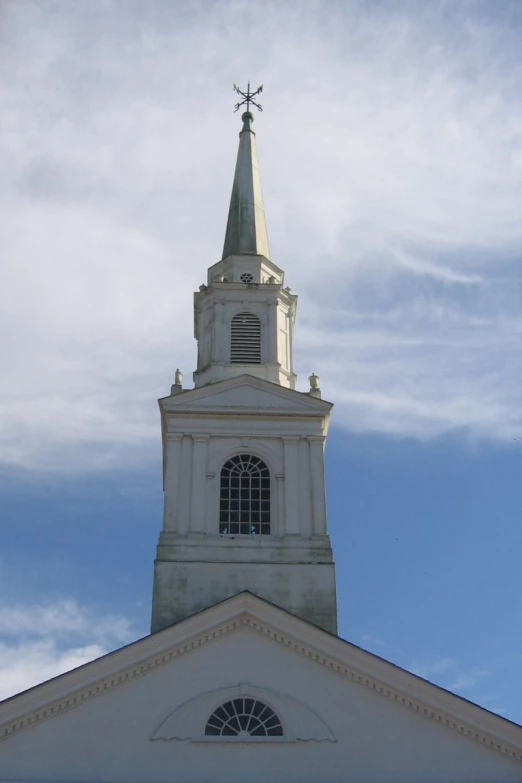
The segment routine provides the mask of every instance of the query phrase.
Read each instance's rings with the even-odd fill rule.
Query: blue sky
[[[327,455],[329,524],[337,561],[340,624],[343,637],[522,723],[520,601],[520,445],[522,441],[521,299],[522,95],[522,10],[518,2],[387,2],[189,3],[163,2],[21,3],[3,5],[2,146],[7,162],[1,186],[3,271],[0,484],[3,530],[0,620],[0,694],[6,695],[118,646],[148,631],[153,556],[161,521],[160,435],[156,399],[168,392],[176,365],[189,377],[196,361],[192,327],[192,295],[221,251],[239,128],[231,85],[248,79],[265,85],[264,111],[255,121],[272,254],[299,300],[295,355],[302,389],[311,370],[320,375],[323,395],[336,404]]]

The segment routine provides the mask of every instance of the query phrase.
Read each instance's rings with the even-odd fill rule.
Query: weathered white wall
[[[0,744],[0,779],[14,781],[137,783],[260,783],[344,783],[521,783],[522,765],[374,693],[268,639],[243,628],[63,714],[19,733]],[[300,701],[327,724],[337,742],[255,743],[198,742],[150,739],[156,729],[175,708],[202,693],[240,683],[276,690]],[[209,716],[201,714],[202,723]]]
[[[303,563],[279,562],[253,562],[250,557],[237,563],[237,553],[232,546],[227,550],[231,560],[222,562],[213,560],[200,562],[182,561],[179,557],[175,561],[157,560],[155,564],[152,630],[159,630],[246,590],[285,609],[295,615],[333,633],[337,631],[335,570],[332,562],[317,562],[312,569],[308,563],[313,556],[312,548],[299,552],[308,561]],[[265,556],[273,556],[281,553],[273,549],[265,552]],[[324,557],[323,552],[317,552],[319,557]]]

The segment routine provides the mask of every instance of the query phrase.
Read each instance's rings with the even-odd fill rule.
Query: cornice
[[[518,761],[522,761],[522,745],[514,745],[497,736],[484,731],[473,724],[447,711],[433,707],[422,700],[409,695],[398,689],[349,665],[344,664],[336,657],[322,653],[284,633],[278,632],[264,626],[254,620],[250,620],[244,624],[281,645],[355,683],[386,699],[406,708],[431,721],[444,726],[464,736]],[[448,692],[445,694],[449,699],[460,698]],[[480,709],[478,705],[468,705]],[[432,687],[438,687],[424,681]]]
[[[284,274],[283,270],[267,257],[261,254],[235,254],[222,259],[210,266],[208,270],[209,272],[214,271],[226,262],[232,262],[235,260],[239,261],[250,260],[248,261],[255,260],[263,265],[271,268],[271,270],[282,276]]]
[[[301,419],[306,420],[312,418],[326,418],[329,414],[322,411],[314,410],[310,408],[309,410],[303,409],[298,411],[294,411],[283,408],[277,408],[267,409],[262,412],[253,407],[249,408],[245,406],[213,407],[209,407],[203,408],[190,408],[186,409],[172,408],[171,410],[165,411],[165,415],[170,418],[214,418],[235,417],[240,416],[243,418],[256,418],[260,420],[282,419],[286,418],[291,419]]]
[[[269,639],[301,656],[399,706],[514,760],[522,761],[522,728],[505,720],[505,725],[488,727],[480,724],[471,713],[480,712],[480,723],[494,723],[503,719],[425,681],[335,637],[331,636],[276,608],[268,606],[268,611],[284,614],[290,625],[309,630],[311,636],[326,637],[326,647],[348,644],[350,654],[367,659],[376,666],[389,667],[399,679],[413,679],[420,689],[432,690],[437,693],[436,706],[433,700],[409,693],[383,678],[374,676],[351,662],[343,661],[341,655],[333,654],[271,624],[246,607],[252,602],[262,601],[250,596],[228,599],[232,603],[239,601],[244,607],[236,616],[169,647],[157,650],[138,661],[84,686],[48,701],[44,704],[0,724],[0,741],[68,711],[171,662],[193,651],[241,629],[247,629]],[[143,644],[159,638],[164,631],[136,643]],[[196,617],[196,621],[203,619],[204,615],[224,605],[219,605]],[[63,678],[70,677],[75,671],[57,677],[56,684]]]
[[[162,411],[166,413],[177,413],[179,408],[183,408],[185,404],[211,397],[230,389],[247,386],[268,392],[275,398],[279,397],[283,399],[295,401],[306,413],[314,411],[323,416],[327,415],[333,407],[333,403],[310,396],[306,393],[284,387],[267,380],[245,373],[240,375],[214,382],[206,385],[184,390],[182,394],[160,398],[158,402]],[[239,410],[249,410],[248,406],[237,406]],[[211,403],[209,410],[214,409]],[[288,409],[280,409],[284,412]],[[227,411],[232,409],[226,407]],[[199,413],[199,409],[195,412]]]

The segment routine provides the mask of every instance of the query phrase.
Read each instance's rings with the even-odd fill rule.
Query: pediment
[[[289,415],[325,415],[332,409],[332,404],[323,400],[312,397],[308,394],[284,388],[274,383],[248,375],[243,375],[238,377],[183,392],[160,400],[161,410],[168,412],[210,411],[214,412],[240,410],[245,411],[252,410],[258,413],[264,411],[285,413]]]
[[[103,699],[113,708],[115,698],[121,700],[120,712],[125,714],[125,693],[139,691],[137,702],[141,705],[154,702],[154,694],[168,693],[171,709],[147,729],[149,739],[176,739],[180,732],[180,710],[188,739],[198,739],[192,723],[198,699],[203,700],[206,712],[219,701],[215,683],[201,694],[201,661],[201,655],[210,655],[228,689],[247,687],[255,689],[278,708],[296,716],[294,722],[288,719],[295,740],[338,740],[342,727],[320,711],[314,715],[314,704],[299,704],[309,699],[314,687],[319,694],[328,689],[336,695],[341,713],[357,725],[362,720],[356,705],[365,702],[369,720],[379,727],[404,722],[409,734],[417,726],[424,739],[432,731],[439,745],[441,728],[459,744],[468,742],[502,755],[513,762],[522,762],[522,728],[495,715],[330,634],[248,593],[242,593],[192,617],[5,701],[0,706],[0,737],[5,740],[74,711],[90,720],[89,703],[96,698],[96,706],[103,711]],[[272,674],[259,675],[259,666],[254,659],[258,648],[261,661],[272,657],[270,672],[284,669],[277,687],[266,682],[251,682],[246,686],[234,683],[233,659],[244,662],[246,649],[251,654],[250,680]],[[295,681],[299,667],[303,667],[306,683],[315,683],[312,689]],[[190,677],[191,656],[200,656]],[[192,687],[200,691],[187,697]]]

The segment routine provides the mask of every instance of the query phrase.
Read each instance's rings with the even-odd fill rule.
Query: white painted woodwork
[[[208,781],[216,783],[342,783],[519,783],[522,778],[522,728],[310,625],[251,595],[245,593],[186,620],[0,704],[0,781],[14,783],[197,783]],[[242,737],[206,738],[203,731],[209,715],[223,700],[246,693],[267,702],[283,723],[284,736],[253,741]]]

